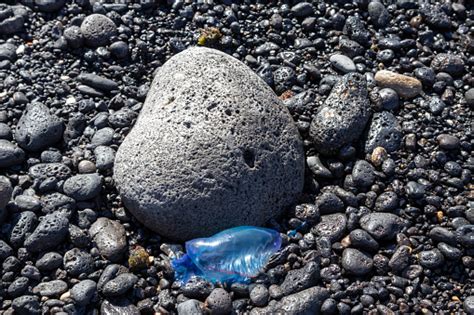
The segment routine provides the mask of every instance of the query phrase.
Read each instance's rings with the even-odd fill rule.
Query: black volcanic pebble
[[[68,223],[68,219],[60,212],[54,212],[43,217],[43,218],[35,229],[25,240],[24,244],[27,249],[33,252],[40,252],[49,249],[54,248],[62,242],[65,238],[67,234]]]
[[[332,90],[330,95],[317,112],[311,123],[310,134],[317,150],[322,153],[327,154],[332,154],[336,153],[343,147],[358,139],[364,129],[369,117],[369,101],[367,96],[366,79],[359,74],[355,73],[350,73],[343,76],[336,84]]]
[[[388,213],[371,213],[361,217],[360,222],[361,227],[368,232],[377,240],[389,240],[394,238],[400,231],[403,225],[402,219],[398,216],[394,214]]]
[[[63,132],[63,125],[60,119],[54,115],[51,114],[49,110],[45,105],[39,103],[28,105],[24,114],[23,114],[18,123],[15,134],[15,138],[18,143],[24,150],[37,151],[55,143],[61,139]]]
[[[350,273],[356,275],[361,276],[366,274],[371,271],[373,267],[373,263],[372,259],[369,255],[356,249],[348,248],[343,251],[342,257],[342,265],[345,270]]]

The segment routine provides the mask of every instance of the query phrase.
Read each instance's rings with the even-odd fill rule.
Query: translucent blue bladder
[[[236,282],[243,283],[249,282],[251,278],[256,277],[267,263],[272,255],[280,249],[282,240],[279,232],[271,229],[249,226],[242,226],[222,231],[209,238],[200,238],[185,242],[186,254],[180,258],[173,260],[172,265],[175,271],[175,277],[177,281],[184,283],[194,276],[200,277],[214,283],[218,282],[223,283],[232,283]]]

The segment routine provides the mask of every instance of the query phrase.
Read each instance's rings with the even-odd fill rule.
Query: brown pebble
[[[386,88],[390,88],[396,91],[400,97],[408,99],[417,96],[421,92],[422,88],[422,84],[418,79],[386,70],[379,70],[375,75],[375,80],[378,86]]]

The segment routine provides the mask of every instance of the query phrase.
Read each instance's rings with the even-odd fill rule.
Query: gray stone
[[[9,239],[10,243],[13,247],[18,248],[22,246],[25,240],[26,236],[32,232],[35,228],[37,223],[37,218],[34,212],[28,211],[24,211],[14,215],[11,229],[9,233]]]
[[[111,169],[113,166],[115,158],[115,151],[113,148],[106,146],[99,146],[94,149],[94,154],[96,158],[96,162],[95,164],[98,170],[104,170]]]
[[[24,195],[20,195],[15,198],[15,203],[19,209],[23,210],[32,211],[36,211],[40,209],[41,208],[41,204],[39,199],[35,196]]]
[[[5,123],[0,123],[0,139],[11,140],[12,140],[12,135],[11,128]]]
[[[231,313],[232,308],[232,301],[231,297],[227,291],[221,288],[215,288],[207,298],[206,301],[207,308],[210,310],[211,314],[219,315],[223,315]]]
[[[78,305],[84,306],[90,303],[90,302],[94,295],[95,295],[97,286],[95,282],[91,280],[87,279],[76,284],[70,289],[71,297]]]
[[[10,180],[5,176],[0,176],[0,209],[5,209],[5,208],[9,201],[10,201],[13,190]],[[0,219],[1,221],[1,216]]]
[[[340,51],[344,53],[344,55],[346,55],[351,58],[362,55],[365,53],[365,48],[355,41],[351,40],[344,36],[341,36],[339,40],[339,47]]]
[[[465,99],[467,104],[472,107],[473,105],[474,107],[474,88],[470,88],[469,90],[465,92]]]
[[[390,88],[396,91],[399,96],[407,99],[412,98],[416,96],[421,92],[422,88],[422,84],[418,79],[408,76],[399,74],[391,71],[385,70],[379,70],[375,75],[375,79],[378,86],[385,88]]]
[[[20,164],[24,161],[25,157],[25,152],[19,147],[13,143],[9,141],[4,139],[0,139],[0,168],[4,168]]]
[[[40,199],[43,213],[51,213],[61,209],[74,211],[76,207],[75,200],[61,193],[54,192],[52,193],[43,195]]]
[[[393,152],[399,149],[402,137],[401,127],[396,117],[390,113],[385,111],[383,112],[375,113],[372,118],[364,138],[364,148],[365,152],[371,154],[376,147],[382,147],[389,153]]]
[[[9,285],[7,291],[9,296],[14,298],[22,295],[28,289],[29,279],[26,277],[18,277]]]
[[[343,76],[336,84],[322,106],[318,110],[311,124],[310,135],[317,150],[322,153],[327,154],[335,154],[344,146],[349,144],[358,139],[362,133],[369,118],[370,113],[369,110],[370,106],[367,94],[367,87],[365,78],[361,75],[356,73],[351,73]]]
[[[439,5],[431,5],[427,3],[423,3],[420,8],[419,11],[422,17],[423,17],[423,21],[435,29],[448,30],[452,27],[451,23],[450,18]]]
[[[117,261],[121,259],[122,255],[126,248],[127,243],[126,240],[125,229],[119,222],[111,220],[107,218],[99,218],[91,227],[89,230],[89,234],[93,240],[99,250],[100,254],[104,256],[111,261]]]
[[[42,296],[50,297],[57,296],[57,297],[61,294],[67,291],[68,287],[67,283],[62,280],[54,280],[47,282],[43,282],[39,284],[35,287],[33,289],[33,293],[38,293]]]
[[[91,199],[95,197],[100,193],[101,187],[101,177],[97,174],[79,174],[81,175],[76,175],[67,179],[64,183],[63,189],[65,194],[74,199],[80,201]]]
[[[100,14],[91,14],[85,18],[80,27],[82,33],[86,44],[93,47],[102,46],[108,44],[111,38],[117,34],[117,28],[115,24],[111,19],[104,15]]]
[[[66,238],[68,230],[68,226],[69,222],[67,218],[60,212],[55,212],[50,214],[45,215],[40,222],[33,232],[25,239],[24,246],[30,251],[35,252],[39,252],[53,248],[57,246]]]
[[[44,180],[50,177],[53,177],[59,180],[63,180],[71,175],[71,171],[69,167],[61,163],[40,163],[30,167],[28,172],[30,176],[34,179]]]
[[[129,290],[133,287],[138,280],[137,276],[131,273],[122,273],[116,277],[106,283],[102,289],[102,294],[107,297],[118,296],[125,294]]]
[[[434,249],[423,251],[420,252],[418,256],[420,265],[426,268],[430,269],[434,269],[438,268],[442,266],[445,260],[443,255],[439,249],[435,248]]]
[[[290,270],[286,276],[285,279],[281,285],[281,288],[284,295],[288,295],[297,292],[315,285],[319,278],[320,274],[320,270],[319,265],[315,262],[310,262],[302,268],[298,269]]]
[[[0,21],[0,34],[11,35],[19,32],[23,30],[25,21],[27,16],[30,12],[27,11],[26,7],[21,5],[15,6],[7,6],[3,4],[0,4],[0,10],[1,14]]]
[[[297,17],[305,17],[310,16],[314,13],[314,9],[312,4],[307,2],[301,2],[295,5],[291,8],[291,12]]]
[[[17,57],[16,52],[17,47],[13,44],[9,43],[3,43],[5,44],[0,44],[0,60],[7,60],[14,61],[16,58]]]
[[[84,39],[81,31],[79,26],[74,26],[74,25],[69,27],[64,30],[63,35],[69,45],[73,48],[78,48],[82,46],[84,41]]]
[[[91,140],[91,144],[95,146],[99,146],[102,145],[107,146],[111,144],[113,139],[114,131],[113,129],[109,127],[105,127],[105,128],[100,129],[95,132]]]
[[[320,287],[312,287],[310,288],[299,292],[282,298],[281,300],[274,305],[259,309],[257,308],[252,309],[251,314],[279,314],[312,315],[317,315],[321,314],[320,309],[323,301],[329,298],[330,293],[327,289]]]
[[[182,240],[209,235],[230,227],[249,224],[261,225],[271,218],[282,213],[285,207],[293,203],[302,190],[304,167],[302,143],[292,119],[284,105],[261,79],[239,61],[221,52],[206,48],[190,48],[172,58],[159,69],[137,122],[120,147],[117,153],[114,168],[115,181],[125,205],[141,222],[151,229],[167,237]]]
[[[12,255],[13,254],[13,250],[10,246],[9,244],[8,244],[4,241],[0,239],[0,262],[3,262],[5,258],[6,258]]]
[[[352,172],[352,179],[354,184],[356,188],[360,188],[364,189],[371,186],[375,180],[374,167],[368,162],[364,160],[358,160],[354,165]]]
[[[32,295],[24,295],[14,299],[12,303],[12,307],[15,312],[15,314],[22,315],[37,315],[41,314],[41,309],[39,301],[39,297]]]
[[[344,55],[339,54],[335,54],[330,57],[330,61],[333,67],[338,70],[344,73],[347,73],[356,71],[356,67],[353,61],[348,57]]]
[[[139,309],[126,298],[122,298],[119,299],[104,300],[101,305],[100,310],[100,314],[105,315],[140,315]]]
[[[93,271],[94,265],[94,261],[92,256],[88,253],[77,248],[73,248],[65,253],[63,259],[63,263],[64,269],[71,277],[76,277],[82,274],[87,274]]]
[[[321,222],[316,225],[311,231],[315,234],[320,237],[328,237],[332,243],[339,241],[343,236],[346,229],[347,223],[347,219],[346,215],[337,213],[333,214],[325,215],[321,216]]]
[[[387,26],[390,21],[390,17],[388,11],[382,3],[374,1],[371,1],[368,6],[368,12],[371,19],[373,25],[378,28],[382,28],[386,26]]]
[[[422,103],[426,104],[431,113],[435,114],[436,115],[440,114],[446,106],[446,105],[442,99],[437,96],[431,96],[433,97],[429,97]]]
[[[39,270],[44,271],[50,271],[55,269],[61,266],[63,262],[63,258],[59,253],[55,252],[48,252],[44,254],[36,261],[36,266]]]
[[[349,36],[353,40],[366,47],[370,45],[371,34],[365,27],[359,16],[355,15],[351,15],[346,19],[343,30],[343,33]]]
[[[198,300],[190,299],[177,305],[177,309],[178,315],[191,315],[189,314],[198,315],[204,314],[202,309],[203,307],[202,303]]]
[[[63,125],[61,120],[56,116],[51,114],[48,107],[40,103],[28,104],[16,127],[15,138],[19,146],[28,151],[38,151],[49,146],[54,144],[62,138],[63,132]]]
[[[368,251],[372,252],[376,252],[378,250],[379,246],[377,242],[371,237],[369,233],[364,230],[360,229],[356,229],[351,231],[349,235],[350,239],[351,246],[355,247],[359,249]]]
[[[211,293],[214,288],[214,285],[210,282],[198,277],[193,277],[182,287],[182,291],[184,296],[189,298],[203,300]]]
[[[463,303],[463,308],[465,312],[469,315],[470,315],[474,314],[474,295],[473,295],[466,297]]]
[[[137,116],[136,112],[126,107],[125,107],[111,114],[108,118],[110,124],[115,128],[123,128],[131,125],[133,121],[136,117]]]
[[[394,239],[396,235],[400,232],[404,224],[403,220],[398,216],[394,214],[390,213],[370,213],[365,215],[359,220],[360,226],[370,234],[377,240],[390,240]]]
[[[66,0],[34,0],[35,4],[41,12],[53,12],[57,11],[63,7],[66,2]]]
[[[105,92],[109,92],[118,89],[118,84],[114,81],[104,77],[95,74],[87,73],[81,73],[77,78],[80,82],[95,89],[97,89]]]
[[[345,270],[354,275],[361,276],[368,274],[372,270],[373,266],[373,261],[371,257],[367,254],[360,251],[356,249],[351,248],[347,248],[343,251],[342,258],[342,265]]]
[[[265,285],[261,284],[258,284],[251,290],[250,295],[250,299],[255,306],[260,307],[264,306],[268,303],[269,297],[269,291]]]

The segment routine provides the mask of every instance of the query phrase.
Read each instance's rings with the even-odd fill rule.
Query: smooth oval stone
[[[172,239],[183,240],[210,235],[227,228],[242,225],[262,225],[268,220],[282,213],[284,209],[295,201],[303,187],[304,160],[302,143],[294,123],[287,109],[262,79],[242,63],[224,53],[208,48],[194,47],[177,54],[161,67],[157,73],[137,122],[117,151],[114,169],[115,180],[124,204],[136,218],[149,228]]]
[[[375,75],[375,79],[378,86],[385,88],[390,88],[394,90],[403,98],[412,98],[416,96],[421,92],[422,88],[422,84],[418,79],[386,70],[379,70]]]

